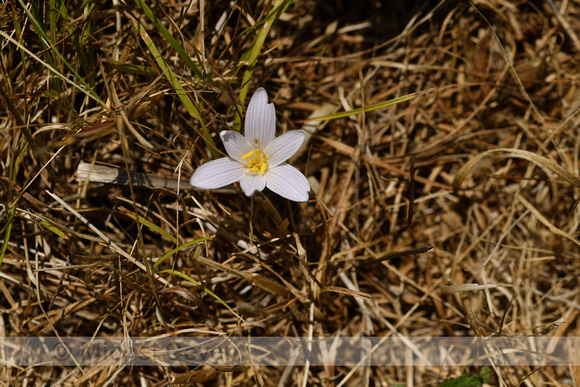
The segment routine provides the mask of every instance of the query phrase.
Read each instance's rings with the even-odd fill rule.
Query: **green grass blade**
[[[157,30],[159,30],[161,33],[190,69],[191,69],[197,78],[201,78],[200,64],[196,64],[189,56],[184,49],[167,29],[155,15],[151,9],[141,0],[135,0],[136,4],[142,9],[145,14],[151,21]]]
[[[94,55],[92,29],[93,22],[89,18],[82,29],[77,29],[71,25],[68,29],[68,33],[72,34],[72,42],[79,57],[82,68],[88,78],[88,82],[93,88],[95,84],[96,70],[97,66]],[[86,11],[86,14],[91,14],[94,8],[94,4],[91,4]]]
[[[209,237],[202,237],[204,238],[199,238],[192,241],[188,242],[173,249],[165,254],[159,259],[154,263],[153,268],[154,269],[167,259],[167,258],[188,247],[190,247],[203,242],[209,239]]]
[[[1,267],[11,236],[12,226],[16,210],[16,206],[18,199],[14,199],[15,194],[13,184],[16,180],[17,172],[21,164],[22,153],[22,146],[14,162],[9,165],[9,179],[7,188],[8,198],[8,204],[9,208],[6,223],[0,232],[4,231],[4,236],[0,250],[0,267]]]
[[[165,230],[158,226],[147,220],[141,216],[138,216],[134,213],[126,209],[122,209],[122,213],[127,216],[143,225],[151,230],[157,232],[167,239],[174,243],[174,244],[178,245],[178,240],[174,236],[170,234]]]
[[[113,66],[116,70],[128,73],[153,77],[157,76],[157,71],[151,67],[127,63],[116,61],[112,61]]]
[[[251,46],[249,51],[244,56],[248,56],[248,64],[245,70],[239,95],[240,103],[243,105],[248,92],[249,82],[253,73],[253,69],[257,62],[258,57],[261,51],[269,31],[274,22],[283,14],[293,1],[294,0],[274,0],[273,10],[266,17],[257,36]],[[234,126],[235,130],[240,131],[241,127],[241,117],[239,113],[244,109],[240,108],[236,110],[236,114]]]
[[[237,315],[227,303],[214,293],[205,287],[200,283],[187,275],[178,271],[171,269],[166,269],[157,273],[160,274],[173,274],[178,276],[188,281],[201,288],[205,292],[223,305],[229,310],[237,316]]]
[[[62,238],[67,240],[69,239],[67,235],[62,231],[48,222],[44,220],[40,220],[39,223],[42,226],[56,235]]]
[[[0,267],[1,267],[8,245],[10,239],[11,233],[12,224],[14,217],[15,210],[15,206],[11,206],[9,214],[5,228],[4,237],[2,244],[0,248]]]
[[[374,104],[366,106],[364,108],[359,108],[347,111],[339,112],[324,116],[315,117],[304,119],[297,122],[316,121],[324,121],[338,119],[360,114],[364,111],[368,113],[369,112],[387,107],[407,101],[414,99],[417,95],[417,93],[413,93],[405,96]]]
[[[209,130],[196,107],[191,100],[175,74],[168,65],[145,29],[134,17],[131,17],[131,21],[134,28],[150,51],[153,57],[178,97],[181,100],[189,114],[199,120],[202,126],[204,134],[203,137],[211,152],[213,157],[216,158],[220,157],[215,146],[215,143],[211,137]]]
[[[50,0],[49,3],[48,14],[49,20],[50,40],[53,42],[57,41],[57,22],[59,18],[58,16],[56,0]]]
[[[105,104],[96,93],[89,85],[76,71],[57,50],[55,45],[47,35],[42,25],[28,8],[23,4],[22,0],[20,0],[21,5],[29,18],[31,23],[41,42],[41,44],[51,55],[51,59],[46,62],[42,60],[21,44],[2,31],[0,31],[1,35],[16,45],[42,64],[52,73],[65,82],[70,84],[94,100],[106,110],[109,110]],[[58,58],[71,72],[74,76],[85,88],[81,87],[72,81],[55,69],[56,58]]]

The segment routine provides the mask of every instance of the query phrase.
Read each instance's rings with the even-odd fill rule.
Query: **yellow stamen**
[[[254,149],[256,150],[250,152],[242,157],[242,159],[249,159],[246,165],[248,169],[247,173],[255,173],[259,172],[262,176],[265,174],[268,164],[268,159],[265,153],[259,149]]]
[[[256,151],[251,151],[249,152],[240,158],[245,159],[251,157],[255,152]]]

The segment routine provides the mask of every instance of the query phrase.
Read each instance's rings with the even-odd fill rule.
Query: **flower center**
[[[249,168],[248,173],[258,172],[263,176],[265,172],[267,167],[268,162],[267,157],[265,153],[259,149],[250,152],[241,157],[244,159],[248,159],[247,167]]]

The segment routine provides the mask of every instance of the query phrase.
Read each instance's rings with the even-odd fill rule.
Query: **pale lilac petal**
[[[259,88],[253,95],[248,106],[245,119],[245,136],[252,146],[258,149],[263,149],[274,139],[276,122],[275,107],[273,103],[268,103],[268,95],[264,88]]]
[[[261,191],[265,188],[266,184],[266,180],[265,176],[259,175],[261,174],[251,173],[252,174],[247,174],[242,177],[240,181],[240,185],[242,189],[247,196],[251,196],[257,191]]]
[[[190,180],[190,184],[195,187],[205,189],[213,189],[220,188],[240,180],[244,175],[247,169],[246,166],[230,157],[226,157],[208,162],[196,169]]]
[[[305,176],[300,171],[285,162],[273,168],[269,168],[269,169],[265,176],[267,177],[266,187],[272,191],[285,198],[298,202],[304,202],[308,200],[309,196],[310,186]]]
[[[275,167],[288,159],[299,149],[303,142],[305,137],[305,132],[301,130],[292,130],[276,138],[263,149],[264,152],[268,158],[268,167]]]
[[[246,138],[238,132],[229,130],[224,131],[220,132],[220,136],[223,142],[228,155],[238,161],[243,162],[241,158],[248,153],[254,149]]]

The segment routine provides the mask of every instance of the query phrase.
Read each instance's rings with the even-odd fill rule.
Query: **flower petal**
[[[266,184],[266,178],[260,174],[254,173],[246,174],[241,178],[240,183],[241,187],[245,193],[248,197],[253,195],[257,191],[261,191],[265,188]]]
[[[246,138],[238,132],[229,130],[225,130],[220,132],[220,136],[223,142],[228,155],[238,161],[242,162],[242,157],[254,149]]]
[[[275,133],[276,122],[275,107],[273,103],[268,103],[268,98],[267,93],[264,88],[259,88],[253,95],[248,106],[245,119],[245,136],[252,146],[258,149],[262,149],[268,145],[273,140]]]
[[[303,174],[295,168],[285,162],[275,167],[269,169],[265,176],[267,177],[266,187],[272,191],[285,198],[298,202],[304,202],[308,200],[310,188],[309,182]]]
[[[208,162],[196,169],[190,180],[190,184],[195,187],[205,189],[213,189],[220,188],[240,180],[244,175],[247,169],[244,165],[230,157],[226,157]]]
[[[288,159],[299,149],[303,142],[305,137],[305,132],[301,130],[292,130],[275,139],[263,149],[268,158],[268,165],[270,168],[275,167]]]

